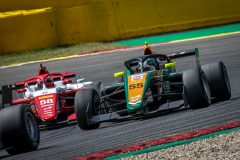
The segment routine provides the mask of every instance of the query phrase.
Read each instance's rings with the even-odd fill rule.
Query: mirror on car
[[[166,69],[171,68],[176,66],[176,62],[169,62],[168,64],[167,62],[164,66]]]
[[[123,71],[121,72],[114,73],[114,77],[116,78],[123,77],[125,76],[125,72]]]

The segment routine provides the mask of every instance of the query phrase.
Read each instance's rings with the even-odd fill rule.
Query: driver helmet
[[[147,42],[145,42],[144,49],[144,55],[149,55],[154,54],[154,52],[152,48],[150,47],[149,47]]]
[[[48,76],[47,76],[45,80],[46,87],[49,88],[54,87],[54,83],[52,77]]]
[[[41,80],[39,79],[37,79],[37,83],[36,84],[35,89],[39,90],[43,88],[43,84]]]
[[[142,66],[141,62],[138,62],[136,69],[136,72],[142,72]]]

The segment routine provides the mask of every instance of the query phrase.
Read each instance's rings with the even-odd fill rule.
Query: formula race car
[[[37,149],[39,142],[39,133],[38,126],[44,126],[51,127],[55,126],[59,124],[65,123],[76,120],[76,117],[74,109],[74,99],[76,92],[80,90],[85,87],[90,87],[95,84],[91,82],[84,82],[84,79],[78,79],[76,83],[72,83],[71,78],[75,77],[75,72],[53,73],[49,73],[47,69],[41,65],[38,74],[35,76],[28,78],[22,82],[15,83],[14,85],[2,86],[2,105],[3,109],[0,110],[0,138],[4,147],[11,154],[15,154],[28,151]],[[12,92],[15,91],[17,95],[17,98],[13,100]]]
[[[182,108],[192,108],[194,109],[209,106],[211,103],[230,99],[231,93],[230,83],[228,77],[227,71],[223,62],[216,62],[200,66],[198,49],[197,49],[187,51],[174,53],[169,55],[159,54],[153,54],[137,57],[127,61],[124,64],[126,68],[125,72],[120,72],[113,74],[117,78],[122,78],[122,82],[112,84],[108,86],[88,89],[79,90],[76,94],[75,99],[75,108],[78,124],[81,129],[93,129],[99,127],[100,123],[108,121],[116,121],[136,118],[146,116],[151,116],[158,113],[175,110]],[[195,55],[196,59],[196,67],[182,72],[176,72],[176,63],[171,59],[183,57],[189,55]]]

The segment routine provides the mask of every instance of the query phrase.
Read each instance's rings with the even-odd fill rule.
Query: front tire
[[[191,108],[196,109],[194,108],[208,107],[211,102],[211,98],[209,86],[205,74],[200,72],[198,69],[194,69],[192,70],[188,70],[183,72],[183,76],[184,92],[187,102]]]
[[[210,87],[210,91],[213,98],[215,98],[214,100],[218,102],[218,101],[222,101],[230,99],[231,95],[231,90],[230,83],[227,72],[226,68],[223,62],[217,62],[208,64],[202,66],[202,68],[206,76]]]
[[[100,123],[89,124],[88,118],[92,116],[96,115],[97,112],[96,109],[100,103],[100,99],[98,93],[95,89],[91,88],[87,89],[79,90],[77,93],[76,92],[74,106],[77,119],[77,122],[80,128],[84,130],[87,130],[99,128],[100,124]]]
[[[1,135],[3,145],[6,149],[9,154],[13,155],[26,152],[33,151],[37,149],[39,145],[39,130],[33,114],[31,110],[28,105],[24,104],[20,104],[22,105],[18,105],[5,108],[0,111],[0,137]]]

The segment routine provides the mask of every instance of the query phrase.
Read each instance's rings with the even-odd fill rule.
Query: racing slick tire
[[[86,88],[88,89],[83,89],[78,91],[75,96],[75,100],[74,105],[78,125],[81,129],[86,130],[94,129],[99,128],[100,124],[100,123],[89,124],[88,119],[91,115],[92,116],[96,115],[96,109],[97,107],[100,103],[100,99],[98,93],[95,89],[91,88]]]
[[[202,66],[202,70],[203,70],[206,76],[210,87],[210,91],[212,96],[213,97],[215,102],[222,101],[230,99],[231,95],[231,89],[230,82],[229,80],[227,71],[225,66],[223,62],[216,62],[208,64]]]
[[[20,105],[11,106],[3,109],[0,112],[0,134],[2,141],[3,146],[10,155],[13,155],[22,153],[32,151],[37,149],[39,145],[39,137],[40,139],[39,131],[34,115],[28,105],[24,104],[20,104]]]
[[[184,92],[186,98],[183,99],[186,100],[187,100],[187,104],[192,108],[194,109],[198,108],[205,107],[209,106],[211,102],[211,98],[210,91],[207,79],[204,73],[201,72],[197,69],[193,69],[191,70],[187,70],[183,72],[183,76]]]

